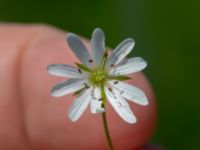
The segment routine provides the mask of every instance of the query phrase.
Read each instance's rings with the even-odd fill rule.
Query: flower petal
[[[92,89],[90,88],[86,90],[81,93],[75,100],[71,106],[68,111],[68,117],[69,117],[71,121],[74,121],[78,120],[83,113],[86,109],[92,99]]]
[[[90,104],[91,111],[94,115],[94,113],[104,112],[105,110],[106,109],[102,108],[102,100],[101,91],[99,87],[94,87],[93,92],[93,96],[92,94],[93,98]]]
[[[92,99],[91,103],[90,104],[91,113],[95,114],[96,113],[100,113],[105,112],[105,109],[101,107],[102,105],[102,101],[98,101],[97,99]]]
[[[90,55],[87,49],[83,43],[78,36],[72,33],[68,33],[70,34],[67,34],[67,41],[69,46],[74,53],[79,59],[82,63],[88,66],[91,66],[90,61],[91,60]]]
[[[55,97],[60,97],[65,95],[79,90],[83,88],[84,87],[85,87],[84,83],[88,82],[87,81],[86,79],[68,79],[67,81],[61,82],[54,86],[51,92],[51,95]]]
[[[57,76],[72,78],[83,78],[88,76],[88,74],[84,72],[80,71],[76,68],[65,64],[51,64],[53,65],[49,65],[47,68],[47,69],[50,75],[51,74]]]
[[[141,71],[147,66],[147,62],[143,59],[140,57],[133,57],[135,58],[126,59],[128,60],[124,63],[113,68],[112,69],[110,72],[111,75],[126,75],[132,73],[138,72]]]
[[[110,81],[109,84],[110,82],[111,86],[118,90],[121,96],[125,98],[126,98],[126,99],[141,105],[148,105],[148,100],[146,96],[142,90],[136,87],[125,82],[122,82],[118,81],[116,85],[115,83]]]
[[[95,86],[93,90],[93,95],[94,99],[101,99],[102,98],[101,93],[101,91],[99,87]]]
[[[113,65],[116,65],[122,61],[130,52],[133,48],[135,44],[134,40],[131,38],[127,38],[129,39],[126,39],[119,44],[112,53],[110,57],[109,57],[107,62],[106,67],[109,67]]]
[[[98,67],[99,63],[100,64],[101,59],[102,59],[105,48],[105,37],[104,33],[100,28],[96,28],[93,32],[91,40],[92,48],[92,53],[93,59]]]
[[[133,113],[127,101],[122,97],[116,93],[112,93],[108,88],[109,87],[105,87],[105,92],[108,99],[110,103],[115,110],[123,120],[127,122],[132,124],[135,123],[136,123],[136,118]]]

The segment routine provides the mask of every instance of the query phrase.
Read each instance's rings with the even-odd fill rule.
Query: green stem
[[[102,112],[102,116],[104,128],[105,133],[107,142],[108,142],[109,148],[111,150],[113,150],[113,146],[112,143],[109,132],[108,125],[107,127],[106,113],[104,112],[103,114]]]
[[[112,150],[113,150],[113,147],[111,138],[109,133],[108,124],[107,126],[106,112],[103,112],[102,115],[103,124],[106,137],[107,142],[109,146],[109,149]],[[106,97],[103,84],[101,84],[101,93],[103,100],[103,105],[102,105],[105,110],[106,102]]]

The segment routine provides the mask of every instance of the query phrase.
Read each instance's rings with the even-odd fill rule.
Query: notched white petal
[[[78,36],[72,33],[68,33],[70,34],[67,34],[67,42],[69,46],[74,53],[79,59],[82,63],[88,66],[91,66],[90,61],[91,60],[90,55],[87,49],[83,43]]]
[[[107,86],[105,89],[105,91],[106,95],[108,99],[108,100],[112,106],[121,118],[125,121],[132,124],[135,123],[136,123],[137,120],[130,107],[127,101],[117,93],[113,93],[113,91],[111,92],[108,88]]]
[[[103,56],[105,48],[105,37],[104,33],[100,28],[96,28],[93,32],[91,40],[92,50],[92,55],[94,62],[95,60],[96,65],[100,65],[99,64]]]
[[[105,112],[105,110],[106,109],[102,108],[102,101],[101,101],[97,99],[92,99],[92,100],[90,104],[91,113],[93,113],[93,114]]]
[[[49,65],[47,68],[48,73],[52,75],[63,77],[72,78],[84,78],[88,76],[88,74],[84,72],[81,72],[76,68],[75,67],[64,64],[52,64],[53,65]]]
[[[129,39],[126,39],[119,44],[112,53],[110,57],[109,57],[106,65],[107,67],[111,67],[112,65],[116,65],[122,61],[131,51],[133,48],[135,44],[135,41],[131,38],[127,38]]]
[[[118,82],[116,85],[114,82],[110,81],[109,83],[110,83],[113,88],[114,86],[114,89],[117,89],[122,97],[126,98],[128,100],[136,103],[142,105],[148,105],[148,103],[149,103],[147,98],[144,92],[140,89],[136,87],[125,82],[118,81]]]
[[[90,88],[86,90],[81,93],[75,100],[72,104],[70,108],[68,110],[68,116],[70,120],[74,122],[75,121],[77,121],[86,109],[92,99],[92,89]]]
[[[102,98],[101,93],[101,91],[99,87],[95,86],[93,90],[93,97],[96,99],[101,99]]]
[[[67,81],[61,82],[54,86],[52,90],[51,91],[51,95],[55,97],[60,97],[65,95],[79,90],[83,88],[84,87],[85,87],[84,83],[88,82],[87,81],[86,79],[68,79]]]
[[[126,62],[122,63],[124,64],[120,64],[117,66],[112,68],[110,72],[111,75],[125,75],[138,72],[144,70],[142,69],[146,68],[147,64],[147,62],[143,59],[140,57],[135,57],[133,58],[127,59]]]
[[[92,114],[93,113],[97,113],[104,112],[105,111],[103,107],[102,109],[102,100],[101,91],[99,87],[95,86],[93,89],[93,95],[92,93],[93,101],[92,99],[90,106]]]

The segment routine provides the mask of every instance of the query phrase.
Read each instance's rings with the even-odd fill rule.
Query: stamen
[[[101,101],[104,99],[102,98],[97,99],[100,101]]]
[[[118,84],[120,82],[118,81],[114,81],[114,84]]]
[[[120,94],[123,94],[124,92],[125,91],[120,91]]]
[[[119,104],[121,107],[124,107],[122,103],[120,101]]]
[[[111,93],[112,92],[112,88],[110,87],[108,87],[108,89]]]
[[[87,88],[87,89],[91,87],[85,83],[84,84],[85,88]]]
[[[116,99],[117,99],[115,92],[114,94],[113,92],[113,98]]]
[[[104,57],[108,57],[108,53],[107,51],[104,53]]]
[[[82,72],[80,68],[78,68],[78,71],[81,75]]]
[[[111,63],[110,67],[114,67],[116,65],[112,64]]]
[[[93,61],[94,60],[90,59],[89,62],[92,63]]]

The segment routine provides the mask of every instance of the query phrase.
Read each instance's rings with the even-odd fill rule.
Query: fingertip
[[[36,144],[40,148],[41,141],[44,141],[50,145],[57,147],[61,146],[65,148],[69,146],[82,148],[86,144],[92,139],[96,145],[105,148],[106,142],[104,136],[104,132],[101,125],[101,117],[97,114],[94,118],[89,112],[82,116],[78,123],[74,124],[66,121],[66,110],[73,100],[72,96],[68,96],[60,98],[62,101],[52,104],[53,97],[51,97],[48,91],[51,89],[54,84],[61,80],[60,78],[48,76],[46,72],[46,69],[49,64],[61,63],[62,64],[73,64],[77,59],[75,58],[66,42],[64,32],[58,32],[51,29],[35,36],[31,41],[23,56],[22,74],[21,79],[22,89],[24,96],[26,108],[26,116],[29,133],[34,144]],[[117,149],[129,149],[141,146],[148,141],[155,127],[156,115],[156,110],[153,91],[146,77],[141,73],[136,73],[130,82],[143,90],[147,96],[149,101],[147,106],[142,106],[130,103],[134,113],[137,118],[137,122],[134,124],[127,124],[117,115],[109,105],[107,106],[109,127],[114,144]],[[56,144],[50,137],[49,134],[53,137],[59,135],[59,139]],[[72,145],[76,141],[81,141],[80,145]],[[87,133],[87,138],[82,137]],[[70,134],[74,135],[71,137],[67,136]],[[67,139],[67,143],[63,140],[63,139]],[[78,130],[75,128],[78,126]]]

